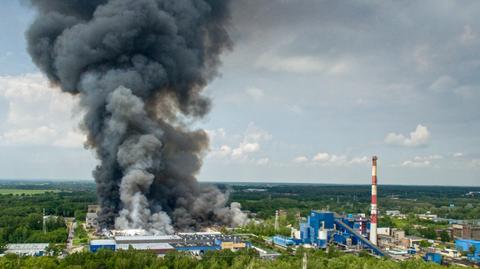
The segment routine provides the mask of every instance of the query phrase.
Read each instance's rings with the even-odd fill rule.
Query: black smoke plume
[[[37,10],[37,17],[27,32],[28,50],[35,63],[46,75],[53,84],[59,86],[63,91],[79,96],[81,106],[86,111],[82,126],[88,137],[87,146],[95,150],[100,163],[93,173],[97,184],[97,193],[101,207],[100,222],[104,227],[129,228],[141,228],[157,233],[172,233],[174,228],[186,230],[196,229],[216,223],[235,225],[245,221],[245,216],[236,202],[226,207],[227,197],[214,187],[201,188],[195,178],[202,164],[202,157],[208,147],[208,137],[203,130],[190,130],[187,123],[203,116],[209,111],[210,101],[200,94],[202,90],[217,73],[220,54],[231,47],[231,41],[226,29],[230,21],[229,0],[29,0]]]

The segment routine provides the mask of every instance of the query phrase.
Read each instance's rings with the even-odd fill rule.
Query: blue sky
[[[211,138],[211,150],[205,157],[199,180],[302,182],[368,184],[370,180],[370,159],[372,155],[379,155],[379,182],[389,184],[480,185],[480,78],[480,3],[476,1],[380,1],[236,0],[232,8],[233,22],[230,31],[236,47],[224,56],[219,76],[204,91],[213,101],[213,109],[205,119],[195,123],[195,127],[207,129]],[[90,179],[96,161],[92,153],[82,147],[83,136],[77,127],[80,119],[75,99],[50,86],[32,63],[25,49],[24,33],[34,15],[27,5],[14,0],[5,0],[0,10],[0,148],[0,178]]]

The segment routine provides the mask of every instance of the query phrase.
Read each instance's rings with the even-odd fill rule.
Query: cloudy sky
[[[203,180],[344,183],[368,184],[370,180],[370,157],[375,154],[379,156],[379,182],[387,184],[480,185],[480,1],[328,1],[306,0],[234,0],[233,21],[230,31],[236,45],[231,52],[224,55],[221,76],[212,82],[204,92],[213,99],[214,106],[210,114],[195,125],[207,130],[211,138],[211,147],[199,178]],[[91,171],[96,164],[93,153],[83,148],[84,137],[77,128],[80,118],[75,99],[50,86],[33,64],[26,52],[24,33],[35,14],[20,0],[4,0],[0,10],[0,178],[91,179]]]

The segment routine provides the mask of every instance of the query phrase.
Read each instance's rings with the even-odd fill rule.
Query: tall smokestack
[[[371,201],[371,215],[370,234],[370,240],[373,244],[377,245],[377,156],[373,156],[372,159],[372,180]]]

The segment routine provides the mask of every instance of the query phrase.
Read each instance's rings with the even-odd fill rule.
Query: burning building
[[[247,248],[251,247],[251,244],[237,236],[229,235],[224,235],[218,232],[199,232],[197,233],[181,233],[174,235],[155,235],[133,236],[117,236],[113,239],[105,240],[94,240],[90,241],[90,251],[95,252],[100,249],[123,250],[129,249],[131,247],[135,249],[150,250],[158,254],[164,254],[174,250],[179,251],[190,252],[196,254],[202,254],[208,251],[227,249],[235,250]]]
[[[221,53],[231,48],[232,42],[227,32],[230,16],[228,0],[71,0],[30,0],[31,5],[37,10],[37,16],[27,32],[28,50],[34,62],[53,84],[66,93],[77,96],[84,115],[81,128],[87,135],[86,147],[95,151],[100,163],[93,172],[97,187],[98,202],[101,208],[98,214],[99,226],[120,229],[144,229],[155,234],[172,234],[175,228],[183,230],[194,230],[216,223],[231,225],[241,224],[247,217],[241,212],[239,203],[227,204],[228,196],[213,187],[200,187],[195,178],[202,164],[202,158],[208,147],[208,137],[204,130],[192,130],[189,124],[195,120],[203,117],[210,109],[210,100],[201,94],[202,90],[216,75]]]

